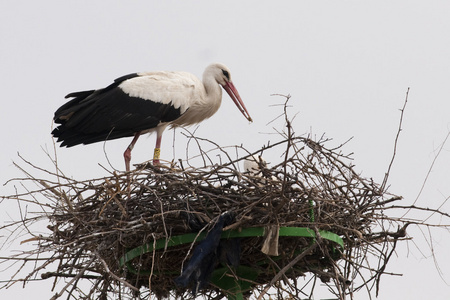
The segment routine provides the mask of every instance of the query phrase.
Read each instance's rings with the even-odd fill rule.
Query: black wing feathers
[[[80,144],[87,144],[124,137],[133,136],[136,132],[150,129],[155,127],[161,122],[170,122],[181,116],[180,109],[175,109],[171,105],[158,103],[153,101],[129,96],[118,85],[125,80],[138,76],[138,74],[131,74],[116,79],[114,83],[104,89],[78,92],[72,93],[65,97],[76,97],[59,108],[55,113],[54,120],[59,126],[52,131],[53,136],[58,138],[58,142],[62,142],[61,146],[72,146]]]

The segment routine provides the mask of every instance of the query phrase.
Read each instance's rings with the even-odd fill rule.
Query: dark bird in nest
[[[176,285],[182,287],[193,286],[192,291],[194,295],[200,290],[204,288],[209,282],[210,277],[216,266],[220,263],[234,267],[239,266],[240,256],[240,243],[239,239],[221,240],[222,228],[229,225],[234,221],[235,217],[233,213],[228,211],[220,215],[217,222],[209,232],[204,240],[199,243],[194,249],[192,256],[186,265],[181,275],[175,279]],[[188,223],[194,225],[194,231],[198,229],[198,222],[193,222],[192,215],[188,215]]]

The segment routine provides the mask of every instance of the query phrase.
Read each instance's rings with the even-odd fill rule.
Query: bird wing
[[[71,93],[67,97],[76,97],[56,111],[54,121],[60,125],[52,133],[59,141],[63,141],[62,146],[71,146],[79,144],[87,144],[105,140],[131,136],[138,132],[152,129],[163,123],[171,122],[181,116],[189,107],[194,98],[194,92],[198,87],[199,80],[192,75],[185,76],[189,73],[163,72],[137,73],[121,77],[108,87],[100,90]]]

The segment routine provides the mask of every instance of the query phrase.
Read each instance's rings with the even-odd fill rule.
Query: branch
[[[393,164],[396,155],[398,142],[399,137],[402,130],[402,125],[403,121],[404,111],[406,107],[410,88],[408,87],[405,98],[403,108],[402,106],[399,124],[397,132],[395,139],[394,146],[393,154],[387,171],[385,174],[383,181],[380,188],[381,191],[384,191],[385,187],[387,183],[391,168]]]

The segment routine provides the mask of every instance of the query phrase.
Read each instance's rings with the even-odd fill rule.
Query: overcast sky
[[[222,62],[230,68],[234,82],[254,121],[250,125],[225,93],[222,106],[218,113],[200,125],[196,134],[213,140],[222,146],[243,144],[249,150],[258,150],[262,145],[280,138],[269,133],[282,122],[267,124],[282,111],[274,105],[283,102],[282,98],[270,94],[291,94],[292,115],[296,114],[294,129],[298,135],[312,134],[333,139],[331,145],[338,145],[353,137],[343,150],[353,153],[356,170],[380,183],[391,159],[400,113],[408,86],[410,91],[396,158],[390,177],[390,192],[404,196],[403,204],[411,204],[417,197],[431,164],[450,129],[450,1],[195,1],[15,1],[0,2],[0,80],[2,90],[0,116],[2,139],[0,162],[0,179],[2,183],[20,174],[11,161],[18,161],[17,152],[32,162],[43,167],[51,166],[42,148],[54,149],[51,134],[53,113],[65,101],[64,96],[70,92],[104,87],[117,77],[134,72],[160,70],[184,70],[201,76],[205,67],[212,62]],[[385,271],[404,274],[382,278],[380,299],[443,299],[450,295],[450,281],[449,234],[443,230],[433,230],[433,245],[438,264],[443,274],[439,275],[429,247],[417,227],[409,230],[420,250],[411,242],[400,247]],[[81,180],[107,174],[98,164],[108,165],[102,143],[57,150],[59,167],[68,175]],[[450,194],[450,143],[442,149],[416,205],[437,208]],[[48,299],[50,283],[29,284],[23,291],[19,286],[7,291],[0,290],[1,299],[23,298]],[[173,131],[166,132],[163,138],[162,159],[184,157],[186,140],[177,129],[173,151]],[[131,139],[123,139],[106,143],[106,152],[114,168],[124,170],[122,154]],[[155,137],[139,139],[133,152],[132,163],[146,161],[152,157]],[[13,193],[13,186],[0,187],[0,195]],[[16,211],[16,206],[2,203],[0,210]],[[265,158],[275,163],[278,157]],[[440,209],[449,212],[449,204]],[[364,291],[358,299],[364,299]]]

